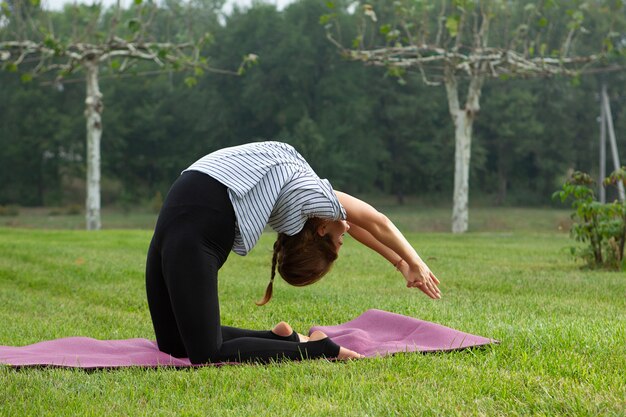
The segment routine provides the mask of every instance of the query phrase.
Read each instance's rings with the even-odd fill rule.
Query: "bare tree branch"
[[[543,57],[528,58],[513,50],[496,48],[478,48],[466,54],[456,51],[447,51],[438,47],[427,45],[416,46],[411,45],[407,46],[386,47],[369,50],[343,50],[344,55],[351,59],[365,62],[372,65],[381,66],[392,66],[406,69],[428,65],[435,62],[451,64],[457,70],[472,74],[471,68],[482,68],[485,76],[494,78],[504,75],[530,76],[575,75],[587,70],[583,65],[597,62],[601,59],[600,55],[561,58]]]
[[[30,73],[41,74],[54,70],[64,70],[68,74],[88,60],[95,60],[101,63],[112,58],[128,58],[140,60],[151,61],[162,67],[168,64],[176,64],[182,67],[201,67],[205,70],[227,74],[238,74],[234,71],[218,70],[210,67],[196,60],[190,60],[184,51],[194,47],[190,42],[181,44],[152,42],[140,43],[133,43],[117,37],[112,37],[108,42],[100,44],[78,43],[71,44],[64,48],[59,45],[50,45],[45,42],[23,41],[10,41],[0,42],[0,63],[9,62],[16,66],[22,64],[27,57],[35,57],[39,62]],[[47,61],[55,61],[48,64],[44,65]]]

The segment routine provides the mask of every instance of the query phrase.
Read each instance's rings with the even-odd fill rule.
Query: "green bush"
[[[0,216],[15,216],[19,215],[19,206],[15,205],[0,205]]]
[[[83,206],[80,204],[71,204],[66,206],[65,206],[64,210],[66,215],[78,215],[82,214],[83,210]]]
[[[83,210],[83,206],[79,204],[71,204],[63,207],[58,207],[50,209],[48,213],[49,216],[53,216],[78,215],[82,214]]]
[[[594,268],[603,268],[615,270],[623,269],[624,257],[624,248],[626,240],[626,203],[618,201],[610,203],[601,203],[597,201],[593,189],[595,182],[588,174],[578,171],[573,173],[570,179],[563,185],[561,190],[554,193],[552,197],[564,202],[569,198],[573,199],[572,207],[575,211],[571,216],[574,222],[570,231],[572,237],[577,241],[585,243],[586,247],[572,247],[571,250],[573,255],[585,261],[587,266]],[[604,180],[604,185],[616,185],[620,182],[626,184],[626,166],[614,172]]]
[[[157,191],[153,197],[150,202],[150,207],[152,212],[157,213],[159,213],[163,204],[163,197],[160,191]]]

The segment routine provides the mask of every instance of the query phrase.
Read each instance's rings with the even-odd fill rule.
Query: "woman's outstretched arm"
[[[339,200],[346,211],[347,219],[352,228],[347,232],[357,240],[375,251],[397,267],[404,276],[407,282],[407,287],[416,287],[432,298],[437,299],[442,296],[438,287],[439,281],[436,277],[399,230],[387,217],[365,202],[342,192],[336,191]]]

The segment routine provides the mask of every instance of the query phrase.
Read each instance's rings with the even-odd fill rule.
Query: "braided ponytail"
[[[275,242],[273,247],[273,251],[271,271],[271,276],[270,281],[268,285],[263,299],[259,301],[255,302],[257,306],[262,306],[266,304],[271,299],[273,292],[273,284],[275,276],[278,259],[279,254],[282,248],[282,234],[278,234],[277,240]]]

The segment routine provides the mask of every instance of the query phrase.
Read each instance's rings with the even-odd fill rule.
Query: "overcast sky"
[[[76,3],[74,2],[89,4],[100,1],[100,0],[42,0],[42,3],[46,8],[60,10],[62,9],[63,4],[68,3]],[[253,0],[226,0],[226,4],[224,10],[227,14],[232,8],[233,4],[238,4],[241,6],[249,6]],[[275,4],[280,9],[284,8],[288,4],[293,2],[295,0],[260,0],[261,2],[266,3]],[[101,0],[103,4],[108,6],[116,3],[116,0]],[[126,6],[128,5],[134,0],[121,0],[121,5]]]

